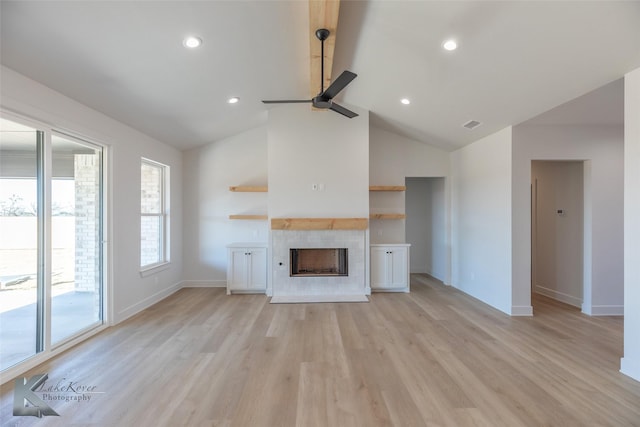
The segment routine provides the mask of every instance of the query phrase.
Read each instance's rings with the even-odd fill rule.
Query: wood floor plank
[[[25,377],[48,372],[48,383],[69,381],[96,386],[100,392],[87,401],[49,401],[60,417],[13,417],[13,380],[0,387],[0,426],[150,426],[297,427],[468,426],[640,426],[640,384],[618,372],[623,349],[623,317],[588,317],[577,309],[542,296],[533,296],[534,317],[515,319],[425,275],[412,275],[411,294],[373,294],[369,303],[270,304],[264,295],[226,295],[223,288],[185,288],[150,308],[72,348],[26,373]]]

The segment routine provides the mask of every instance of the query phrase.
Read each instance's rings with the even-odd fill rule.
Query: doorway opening
[[[427,274],[444,283],[447,279],[447,247],[445,188],[445,177],[408,177],[404,180],[406,184],[405,205],[406,216],[405,235],[406,243],[411,244],[410,258],[410,272]]]
[[[531,279],[532,305],[540,304],[547,298],[579,309],[582,307],[584,291],[584,241],[585,219],[584,161],[532,161],[531,166],[532,197],[531,204]]]

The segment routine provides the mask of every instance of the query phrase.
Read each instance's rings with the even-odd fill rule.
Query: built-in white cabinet
[[[370,248],[370,282],[372,291],[386,291],[409,292],[410,288],[409,278],[409,244],[372,244]]]
[[[265,293],[267,282],[267,247],[266,243],[235,243],[227,246],[228,254],[227,279],[227,294],[236,293]]]

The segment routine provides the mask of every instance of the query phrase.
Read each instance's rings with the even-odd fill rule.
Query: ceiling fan
[[[323,28],[317,30],[315,34],[317,38],[321,41],[321,79],[320,92],[315,98],[304,100],[263,100],[262,102],[266,104],[293,103],[311,103],[315,108],[322,109],[329,109],[350,118],[357,117],[358,114],[333,102],[333,98],[353,80],[357,75],[354,73],[346,70],[336,79],[332,82],[326,90],[324,90],[324,41],[328,38],[330,31]]]

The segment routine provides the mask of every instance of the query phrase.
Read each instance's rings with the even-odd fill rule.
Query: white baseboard
[[[621,360],[621,365],[620,372],[634,379],[635,380],[640,381],[640,360],[636,359],[631,359],[627,357],[623,357]]]
[[[274,304],[281,303],[320,303],[343,302],[370,302],[366,295],[292,295],[288,296],[284,295],[282,296],[272,296],[270,303]]]
[[[179,282],[165,289],[154,294],[137,303],[118,312],[114,320],[113,325],[117,324],[123,321],[145,309],[157,303],[171,295],[182,288],[182,282]]]
[[[533,307],[531,306],[512,306],[510,315],[513,316],[533,316]]]
[[[203,280],[185,280],[181,282],[183,288],[201,288],[205,287],[220,288],[226,288],[226,280],[211,280],[207,281]]]
[[[624,316],[624,305],[596,305],[588,306],[583,304],[581,308],[583,313],[592,316]]]
[[[580,308],[582,305],[582,299],[577,297],[538,285],[534,287],[534,292],[548,297],[567,304]]]

